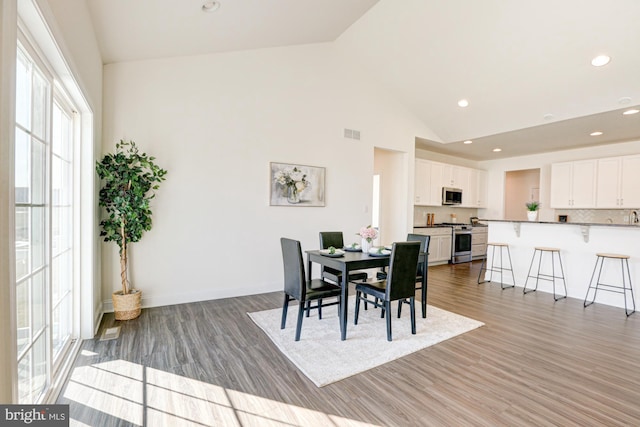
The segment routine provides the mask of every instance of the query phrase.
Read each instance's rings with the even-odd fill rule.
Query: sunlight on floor
[[[294,426],[347,426],[362,427],[374,425],[288,404],[228,389],[122,360],[117,360],[74,368],[64,395],[69,400],[85,407],[89,410],[136,425],[165,426],[251,426],[255,425]],[[85,426],[81,421],[72,419],[72,426]]]

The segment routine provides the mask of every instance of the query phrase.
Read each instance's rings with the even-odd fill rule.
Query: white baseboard
[[[195,292],[187,293],[156,295],[147,296],[143,288],[142,290],[142,307],[147,308],[188,303],[243,296],[273,292],[282,290],[282,283],[276,284],[265,284],[264,286],[256,287],[255,286],[242,288],[215,289],[211,289]],[[102,301],[103,309],[102,313],[113,313],[113,304],[111,299]]]

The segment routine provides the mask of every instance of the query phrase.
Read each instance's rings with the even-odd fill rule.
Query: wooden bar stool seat
[[[566,281],[564,275],[561,257],[559,248],[547,247],[535,247],[534,252],[523,290],[524,294],[537,291],[539,280],[551,281],[553,284],[553,292],[554,302],[567,297]],[[551,274],[540,272],[542,262],[543,254],[547,253],[551,255]],[[556,279],[562,280],[564,291],[564,296],[559,296],[556,293]],[[527,289],[527,286],[529,278],[536,278],[535,288],[531,289]],[[537,255],[539,255],[537,270],[533,276],[531,273],[532,268]],[[556,258],[558,262],[560,270],[560,275],[556,276]]]
[[[483,259],[477,281],[478,284],[492,281],[493,273],[495,272],[500,274],[500,281],[501,289],[511,288],[515,286],[515,281],[511,259],[509,245],[505,243],[491,243],[487,243],[487,254],[490,247],[492,250],[492,260],[490,268],[487,265],[487,257]],[[511,272],[512,280],[512,285],[505,286],[503,279],[503,271],[507,271]],[[508,259],[508,267],[503,262],[503,255],[505,248]],[[486,272],[490,272],[489,279],[486,281],[486,273],[483,281],[481,279],[483,271]],[[497,247],[499,250],[499,264],[498,266],[497,261],[495,254]]]
[[[585,298],[583,305],[586,307],[594,303],[598,290],[624,294],[625,313],[627,317],[635,312],[635,304],[628,262],[630,255],[606,253],[597,253],[596,262]],[[605,259],[620,260],[621,266],[622,286],[618,285],[605,284],[600,282],[603,266]],[[594,289],[593,297],[589,302],[588,299],[591,289]],[[628,307],[627,298],[630,295],[631,308]],[[598,269],[598,275],[594,284],[595,273]],[[599,270],[597,265],[600,264]],[[626,279],[625,276],[625,269],[626,271]]]

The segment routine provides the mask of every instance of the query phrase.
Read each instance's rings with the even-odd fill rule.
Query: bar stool
[[[538,287],[539,280],[545,280],[553,282],[553,292],[554,300],[557,301],[567,297],[567,290],[560,253],[560,249],[547,247],[535,247],[534,252],[527,277],[524,287],[523,292],[525,294],[536,291]],[[542,261],[543,253],[549,253],[551,256],[551,267],[552,271],[550,275],[545,273],[541,273],[540,270]],[[556,279],[562,279],[565,293],[564,296],[557,297],[556,290]],[[537,254],[539,254],[539,260],[536,275],[534,276],[531,275],[531,270]],[[535,278],[536,280],[535,288],[527,290],[528,278]],[[556,253],[560,269],[560,276],[556,276],[555,267],[555,257]]]
[[[635,312],[635,304],[628,262],[629,257],[628,255],[605,253],[596,253],[597,258],[595,266],[585,298],[583,305],[586,307],[594,303],[598,289],[599,290],[617,293],[621,293],[624,295],[625,313],[627,317]],[[621,260],[622,286],[617,285],[611,285],[600,283],[600,280],[602,269],[605,259]],[[633,309],[629,312],[627,305],[627,291],[630,293]],[[600,262],[600,266],[597,279],[595,285],[593,285],[593,280],[595,276],[596,269],[598,268],[598,262]],[[592,288],[594,289],[593,297],[591,302],[587,302],[589,293]],[[626,286],[625,277],[625,265],[628,282],[628,287]]]
[[[515,286],[515,280],[512,265],[509,247],[507,243],[487,243],[487,253],[490,246],[492,249],[492,263],[489,269],[487,266],[487,257],[483,259],[477,281],[478,284],[492,281],[493,272],[500,272],[500,279],[501,289],[511,288]],[[512,285],[506,287],[503,281],[503,271],[510,271],[512,276]],[[503,253],[506,248],[509,263],[508,268],[503,265]],[[500,260],[500,266],[496,265],[496,261],[495,253],[497,247],[500,251],[499,262]],[[489,280],[481,280],[483,271],[490,271]]]

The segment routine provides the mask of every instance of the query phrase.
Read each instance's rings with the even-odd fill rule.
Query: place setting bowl
[[[385,247],[373,247],[368,252],[369,256],[378,257],[383,257],[388,256],[391,254],[391,250],[390,250]]]
[[[320,250],[320,254],[324,256],[331,257],[335,258],[344,256],[345,252],[344,250],[335,248],[329,248],[327,249],[322,249]]]
[[[362,250],[361,245],[356,243],[354,243],[350,245],[344,247],[344,251],[351,252],[361,252]]]

